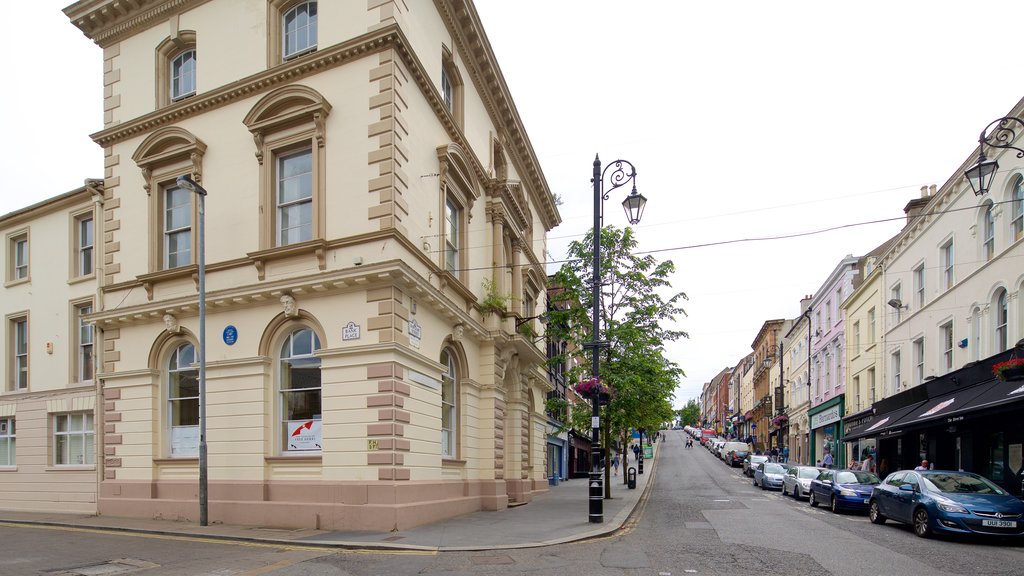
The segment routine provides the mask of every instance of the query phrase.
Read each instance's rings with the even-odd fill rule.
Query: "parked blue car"
[[[821,472],[818,477],[812,480],[810,484],[809,500],[810,506],[815,507],[822,503],[828,504],[833,512],[837,512],[841,509],[854,510],[868,510],[873,488],[882,482],[875,474],[863,471],[846,469],[834,470],[829,469]]]
[[[941,470],[923,471],[898,471],[887,476],[884,482],[874,488],[870,501],[869,518],[874,524],[882,524],[888,519],[911,524],[919,537],[927,537],[935,533],[972,534],[1018,537],[1024,536],[1024,503],[983,476],[968,472]]]

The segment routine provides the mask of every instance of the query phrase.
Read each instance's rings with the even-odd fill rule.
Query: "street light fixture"
[[[979,137],[979,158],[976,164],[963,173],[977,196],[982,196],[989,191],[999,164],[996,160],[988,160],[984,151],[985,145],[995,148],[1013,149],[1017,151],[1017,158],[1024,158],[1024,150],[1010,144],[1016,139],[1018,128],[1012,128],[1014,122],[1024,128],[1024,120],[1012,116],[1008,116],[993,121],[982,131]]]
[[[200,526],[208,526],[208,468],[206,430],[206,337],[205,322],[206,318],[205,295],[205,198],[208,192],[189,176],[183,175],[176,179],[177,186],[198,195],[198,266],[199,288],[199,392],[199,490]]]
[[[632,182],[632,191],[622,203],[630,224],[635,226],[641,219],[647,199],[636,191],[636,171],[632,163],[621,159],[608,164],[603,171],[599,155],[595,155],[592,180],[594,197],[593,232],[592,341],[587,347],[592,348],[592,378],[600,383],[600,349],[609,345],[599,340],[600,336],[601,245],[601,229],[603,217],[603,202],[611,191]],[[592,426],[591,469],[589,481],[589,519],[591,523],[603,523],[603,479],[600,467],[600,399],[597,391],[600,387],[595,387],[592,402]],[[613,169],[609,178],[610,186],[606,191],[604,185],[605,176],[609,169]]]

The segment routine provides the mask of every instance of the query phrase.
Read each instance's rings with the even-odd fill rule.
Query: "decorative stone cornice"
[[[167,19],[168,15],[186,10],[202,4],[210,0],[82,0],[62,10],[73,24],[98,45],[102,47],[107,47],[129,36]]]

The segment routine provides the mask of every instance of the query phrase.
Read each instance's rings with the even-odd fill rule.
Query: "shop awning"
[[[934,421],[941,421],[955,415],[964,413],[971,402],[991,387],[991,383],[982,383],[959,390],[953,391],[930,399],[902,418],[897,422],[897,426],[901,428],[930,423]]]
[[[877,416],[873,420],[866,421],[859,425],[850,429],[844,437],[844,441],[852,441],[862,438],[876,436],[885,430],[889,429],[907,415],[926,403],[926,401],[908,405]]]
[[[971,412],[978,410],[992,408],[1024,400],[1024,381],[1004,381],[994,380],[978,395],[973,398],[963,407],[962,412]]]

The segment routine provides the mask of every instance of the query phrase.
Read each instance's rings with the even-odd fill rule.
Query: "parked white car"
[[[817,477],[824,468],[802,465],[789,465],[783,478],[782,495],[791,494],[794,498],[799,499],[806,497],[809,493],[811,480]]]

